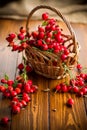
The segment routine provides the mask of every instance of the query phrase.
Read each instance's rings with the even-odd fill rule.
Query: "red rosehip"
[[[72,86],[68,86],[68,91],[71,92],[73,88]]]
[[[69,54],[69,50],[67,49],[65,49],[64,52],[65,55],[68,55]]]
[[[23,63],[20,63],[17,68],[20,70],[23,70],[24,68],[24,67]]]
[[[80,89],[80,92],[84,92],[83,93],[84,96],[87,92],[87,88],[84,87]]]
[[[26,71],[29,72],[33,71],[32,70],[32,67],[28,65],[26,67]]]
[[[22,103],[23,107],[26,107],[27,105],[26,101],[24,100],[19,101]]]
[[[11,96],[10,92],[7,91],[7,88],[3,93],[3,95],[7,98],[9,98]]]
[[[12,46],[12,51],[17,51],[18,49],[18,45],[13,44],[15,45]]]
[[[79,88],[76,86],[73,87],[73,92],[78,93],[79,92]]]
[[[35,40],[38,36],[38,32],[34,31],[33,33],[32,31],[32,35]],[[32,42],[33,42],[33,41],[32,40]]]
[[[24,40],[24,36],[25,37],[23,33],[19,33],[21,34],[18,34],[18,39],[20,40]]]
[[[30,84],[26,83],[24,86],[24,91],[27,93],[29,93],[31,88]]]
[[[81,64],[77,64],[77,69],[81,70],[82,68]]]
[[[17,102],[17,104],[15,104],[21,108],[23,107],[23,104],[21,102]]]
[[[32,99],[28,96],[23,96],[23,100],[27,103]]]
[[[12,86],[14,82],[13,80],[8,80],[7,82],[8,86]]]
[[[43,44],[42,46],[42,50],[47,51],[48,49],[48,45],[47,44]]]
[[[12,109],[12,113],[15,114],[19,113],[20,111],[20,107],[16,105],[13,105]]]
[[[13,39],[17,36],[13,33],[12,33],[8,35],[10,36],[9,37],[12,39]]]
[[[6,39],[8,42],[12,42],[14,40],[10,37],[8,37]]]
[[[24,41],[21,45],[21,46],[23,49],[27,48],[28,44],[25,42]]]
[[[39,26],[38,29],[39,32],[44,32],[44,28]]]
[[[32,85],[31,89],[30,90],[31,93],[33,93],[37,91],[38,87],[36,85]]]
[[[27,31],[22,27],[20,27],[20,33],[25,33]]]
[[[58,85],[55,87],[56,91],[60,91],[61,90],[61,86],[59,85]]]
[[[1,79],[1,83],[7,84],[7,80],[5,79]]]
[[[15,90],[17,94],[20,94],[21,93],[21,89],[17,87],[16,86]]]
[[[49,15],[47,14],[49,13],[43,13],[42,15],[42,19],[45,20],[47,20]]]
[[[16,96],[14,97],[13,97],[12,101],[14,101],[18,102],[18,97]]]
[[[27,80],[27,82],[25,82],[31,86],[33,84],[32,80]]]
[[[12,92],[11,90],[11,96],[14,97],[17,95],[17,92],[13,90]]]
[[[18,88],[22,89],[22,85],[23,87],[22,83],[18,83],[17,85],[17,89]]]
[[[38,37],[38,39],[43,39],[45,35],[44,32],[39,32]]]
[[[74,105],[74,100],[71,98],[69,98],[67,102],[67,105],[71,107],[72,107],[73,103]]]
[[[0,88],[0,92],[3,92],[7,89],[5,87],[1,85]]]
[[[2,120],[0,121],[2,125],[7,125],[10,120],[8,117],[4,117],[0,119]]]
[[[68,92],[68,89],[66,85],[63,85],[61,89],[63,93],[64,92]]]
[[[37,46],[42,46],[43,42],[42,44],[42,40],[38,40],[37,42]]]
[[[62,61],[66,60],[67,56],[68,55],[63,54],[61,55],[61,59]]]

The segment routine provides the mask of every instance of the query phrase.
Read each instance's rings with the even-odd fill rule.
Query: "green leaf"
[[[8,88],[8,84],[4,84],[4,87],[7,88]]]
[[[68,73],[69,74],[71,79],[75,78],[74,77],[74,76],[68,66],[64,63],[62,63],[63,67],[65,71],[65,73]]]
[[[4,77],[5,77],[5,80],[9,80],[9,77],[6,73]]]
[[[13,86],[15,89],[18,83],[17,79],[16,81],[15,79]]]
[[[42,23],[42,26],[46,26],[48,23],[49,22],[45,21]]]

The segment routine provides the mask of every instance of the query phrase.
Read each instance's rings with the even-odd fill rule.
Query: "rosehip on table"
[[[67,102],[67,105],[70,107],[72,107],[73,103],[74,105],[74,100],[71,98],[69,98]]]
[[[1,118],[0,123],[3,125],[7,125],[10,120],[6,115],[5,117]]]
[[[20,107],[16,105],[13,105],[12,108],[12,113],[15,114],[20,113]]]

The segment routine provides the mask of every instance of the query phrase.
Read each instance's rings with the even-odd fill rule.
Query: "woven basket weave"
[[[28,62],[30,63],[33,68],[35,72],[48,78],[55,79],[60,79],[66,77],[67,73],[64,68],[63,65],[62,61],[57,54],[51,53],[50,51],[50,53],[46,51],[38,50],[40,49],[35,49],[29,45],[26,49],[25,52],[26,57]],[[74,33],[72,30],[72,29],[69,23],[65,18],[60,12],[60,11],[55,9],[55,8],[50,7],[50,6],[41,5],[36,7],[29,13],[26,24],[26,26],[27,33],[29,33],[29,23],[32,16],[37,10],[42,9],[48,9],[56,13],[63,21],[66,25],[70,33],[69,35],[62,34],[62,37],[65,38],[65,42],[62,44],[64,45],[68,46],[67,47],[70,51],[70,53],[68,57],[65,62],[66,65],[69,69],[74,68],[77,62],[78,56],[78,49],[79,51],[78,43],[76,41]],[[53,63],[54,60],[56,63],[56,67]]]

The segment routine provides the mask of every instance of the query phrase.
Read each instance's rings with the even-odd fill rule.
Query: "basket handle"
[[[43,5],[39,5],[41,6],[38,6],[31,10],[31,11],[28,16],[26,24],[26,30],[28,33],[29,29],[28,25],[30,20],[30,19],[34,13],[35,12],[39,9],[43,9],[41,8],[46,9],[48,9],[54,12],[59,16],[60,16],[63,21],[64,21],[70,32],[70,33],[73,37],[75,40],[74,36],[74,32],[73,32],[71,27],[69,23],[65,18],[60,12],[60,11],[55,9],[55,8],[49,6]]]
[[[61,16],[59,17],[63,20],[67,27],[72,37],[74,45],[74,51],[76,54],[77,50],[77,42],[76,41],[74,32],[70,24],[62,14],[62,13],[59,12],[61,11],[54,9],[56,8],[50,7],[52,6],[41,5],[39,6],[37,6],[33,9],[31,11],[28,16],[26,24],[26,33],[30,32],[29,31],[29,27],[28,27],[30,20],[32,16],[37,10],[42,9],[48,9],[54,12],[59,16]]]

